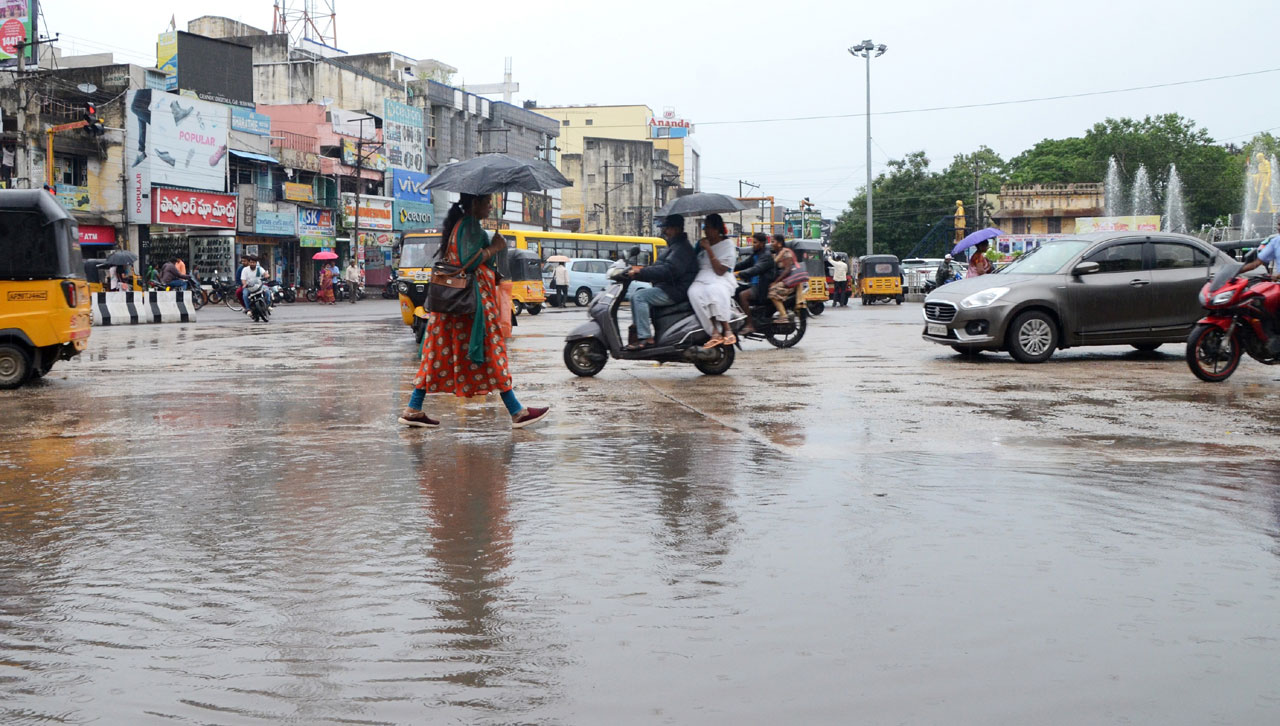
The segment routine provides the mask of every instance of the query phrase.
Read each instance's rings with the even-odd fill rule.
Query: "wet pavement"
[[[427,399],[444,428],[406,431],[394,420],[412,385],[413,345],[392,301],[370,300],[351,307],[282,306],[268,326],[208,308],[198,324],[94,329],[89,352],[32,387],[0,394],[0,723],[357,724],[479,723],[1260,724],[1280,720],[1280,370],[1248,362],[1224,385],[1196,381],[1173,345],[1149,355],[1121,348],[1070,350],[1034,367],[992,353],[968,360],[920,339],[919,305],[828,310],[791,351],[750,343],[726,376],[706,378],[689,366],[610,362],[597,379],[574,379],[561,362],[562,335],[581,320],[581,310],[522,317],[512,344],[518,394],[526,404],[553,403],[555,417],[543,427],[512,432],[498,400]]]

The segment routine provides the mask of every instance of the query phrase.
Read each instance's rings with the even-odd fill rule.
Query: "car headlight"
[[[967,309],[985,307],[994,303],[1009,291],[1009,287],[995,287],[971,295],[965,298],[960,302],[960,306]]]
[[[1211,304],[1220,305],[1227,303],[1236,295],[1235,291],[1226,291],[1217,294],[1212,299]]]

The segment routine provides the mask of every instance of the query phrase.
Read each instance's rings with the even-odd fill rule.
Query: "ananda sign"
[[[692,126],[689,121],[684,119],[651,117],[648,122],[650,127],[683,128],[688,129]]]

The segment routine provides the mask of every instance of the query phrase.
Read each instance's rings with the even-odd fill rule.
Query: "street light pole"
[[[873,254],[873,193],[872,184],[873,180],[871,150],[872,143],[871,130],[870,62],[873,51],[876,58],[888,51],[885,44],[876,45],[868,39],[848,49],[853,56],[860,56],[866,59],[866,163],[867,181],[866,186],[867,208],[866,220],[867,230],[867,255]]]

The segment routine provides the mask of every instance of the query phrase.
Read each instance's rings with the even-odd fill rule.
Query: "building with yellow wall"
[[[999,193],[996,211],[991,214],[993,224],[1008,234],[1044,234],[1075,233],[1075,218],[1103,216],[1105,186],[1101,183],[1070,183],[1059,184],[1003,185]]]

